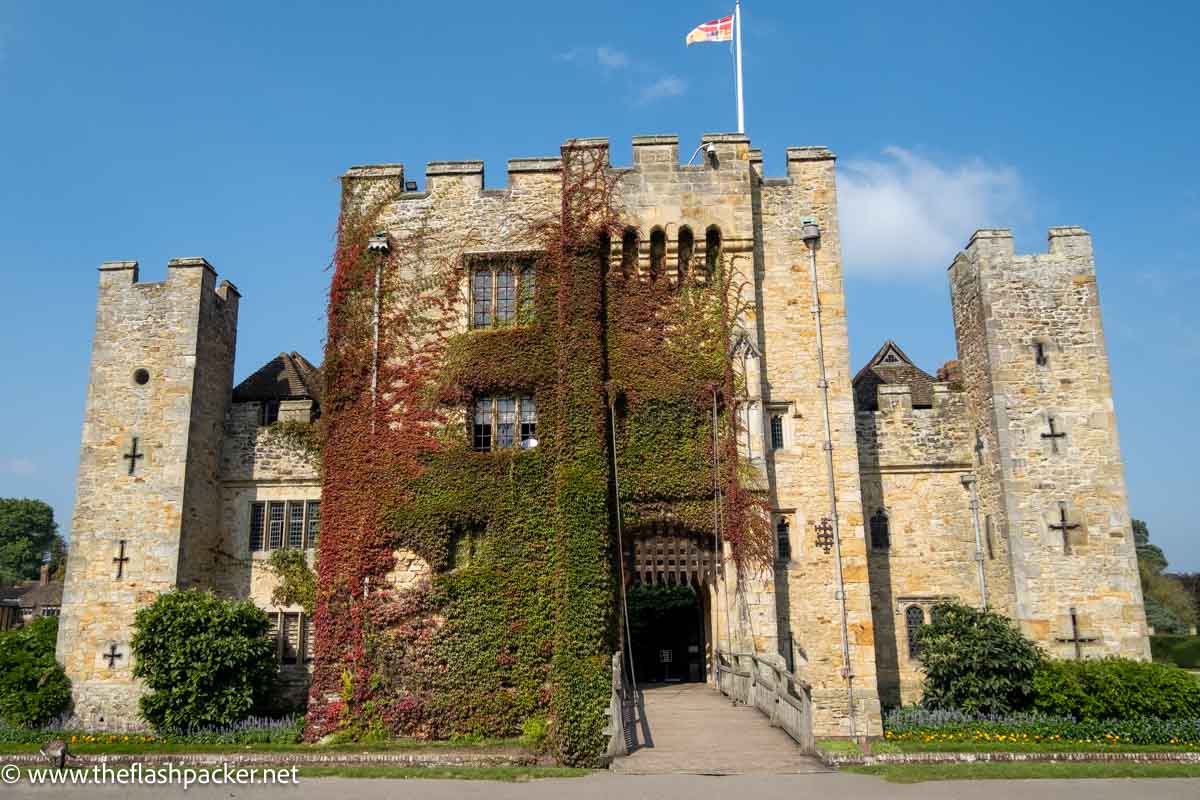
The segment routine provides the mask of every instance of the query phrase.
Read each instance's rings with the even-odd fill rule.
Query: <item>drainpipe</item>
[[[817,360],[819,372],[818,386],[821,390],[824,427],[823,449],[825,453],[835,563],[836,595],[839,602],[842,658],[843,664],[841,673],[846,682],[850,731],[851,738],[857,738],[853,689],[853,669],[851,663],[849,648],[846,597],[842,566],[832,441],[829,390],[823,350],[823,332],[816,260],[816,250],[821,236],[819,226],[810,218],[802,221],[801,237],[809,249],[812,292],[812,309],[816,331]]]
[[[970,508],[972,515],[976,546],[975,559],[977,563],[978,577],[982,608],[986,610],[989,606],[988,593],[985,570],[982,535],[979,517],[979,506],[976,487],[976,481],[974,475],[963,475],[960,480],[970,494]]]

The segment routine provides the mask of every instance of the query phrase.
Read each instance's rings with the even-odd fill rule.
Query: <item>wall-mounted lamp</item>
[[[388,235],[386,231],[379,231],[368,240],[368,251],[387,253],[390,249],[390,245]]]

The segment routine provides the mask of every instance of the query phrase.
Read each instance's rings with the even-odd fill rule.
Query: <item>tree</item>
[[[1145,521],[1133,519],[1133,531],[1141,582],[1148,622],[1158,633],[1186,634],[1197,621],[1197,606],[1195,597],[1178,578],[1164,574],[1168,561],[1162,549],[1150,543],[1150,534]]]
[[[50,552],[57,537],[57,527],[51,507],[42,501],[29,499],[0,498],[0,584],[10,584],[22,580],[37,579],[45,555]]]
[[[273,643],[267,637],[269,626],[268,615],[250,602],[219,599],[211,593],[195,590],[168,592],[136,613],[132,648],[136,657],[134,673],[150,690],[139,700],[143,718],[161,732],[182,732],[201,727],[231,725],[267,708],[277,675]]]
[[[980,610],[957,603],[939,603],[932,609],[932,622],[920,628],[917,635],[922,667],[926,675],[922,704],[932,708],[956,709],[969,713],[1006,713],[1027,707],[1033,695],[1033,676],[1044,656],[1036,645],[1024,637],[1008,618],[987,610]]]
[[[0,634],[0,718],[12,726],[42,726],[67,710],[70,700],[70,683],[62,668],[55,660],[55,646],[59,621],[53,617],[42,617],[21,628]]]

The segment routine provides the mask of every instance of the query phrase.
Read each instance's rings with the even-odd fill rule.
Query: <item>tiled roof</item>
[[[314,366],[300,354],[294,351],[281,353],[241,382],[233,391],[233,402],[299,399],[309,398],[319,402],[322,386],[322,377],[320,368]]]
[[[63,589],[63,583],[59,581],[50,581],[45,584],[36,584],[20,596],[19,601],[20,606],[24,608],[30,607],[39,608],[49,606],[57,607],[61,605]]]
[[[935,381],[934,377],[917,367],[905,353],[892,340],[888,340],[855,376],[853,382],[856,411],[878,410],[876,390],[879,385],[908,385],[911,389],[913,407],[928,407],[932,405],[932,385]]]

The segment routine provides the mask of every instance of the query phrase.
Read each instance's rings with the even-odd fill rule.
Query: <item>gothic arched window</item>
[[[656,228],[651,232],[650,245],[650,269],[649,276],[652,283],[664,275],[666,262],[666,233],[660,228]]]
[[[886,512],[882,509],[878,509],[872,517],[870,521],[870,526],[871,546],[873,550],[880,551],[888,550],[890,547],[890,538],[889,521]]]
[[[906,608],[905,617],[909,660],[919,659],[920,649],[917,639],[917,635],[920,629],[925,623],[925,614],[921,607],[913,605]]]
[[[639,238],[636,229],[629,227],[624,231],[622,239],[622,247],[621,266],[622,272],[625,277],[636,275],[637,269]]]
[[[720,261],[722,244],[722,237],[720,229],[716,225],[708,226],[706,233],[706,271],[710,277],[716,274],[716,267]]]
[[[684,283],[690,270],[694,247],[694,237],[690,227],[684,226],[679,229],[678,240],[678,250],[677,277],[680,284]]]

